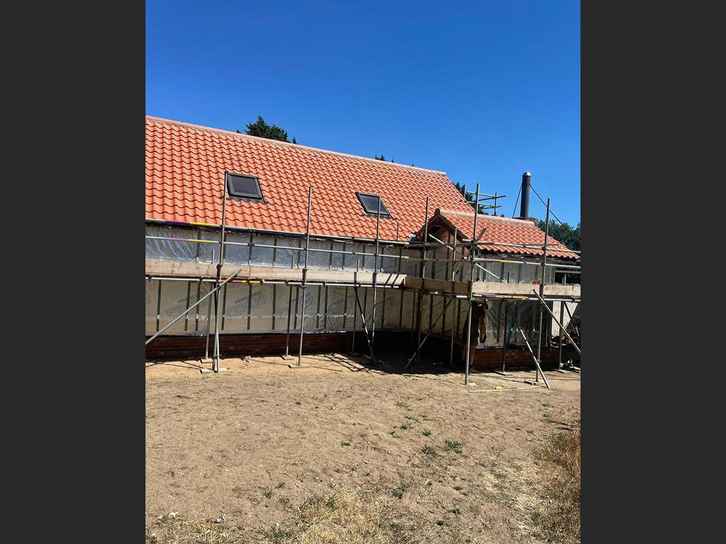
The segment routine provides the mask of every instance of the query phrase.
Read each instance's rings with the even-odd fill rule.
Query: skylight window
[[[364,209],[367,214],[377,215],[379,208],[379,199],[380,201],[380,217],[390,217],[390,213],[385,206],[382,199],[377,195],[357,192],[356,194]]]
[[[233,197],[258,200],[262,200],[262,195],[258,177],[238,174],[226,173],[227,185],[228,194]]]

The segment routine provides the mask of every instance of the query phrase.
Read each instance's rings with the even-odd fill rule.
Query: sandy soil
[[[524,383],[534,379],[534,373],[472,374],[472,385],[464,387],[462,375],[444,372],[406,374],[371,370],[359,364],[361,360],[338,354],[305,357],[301,369],[291,369],[281,357],[223,360],[220,374],[200,373],[200,363],[191,361],[146,366],[146,513],[149,526],[160,516],[175,511],[190,519],[206,520],[224,515],[224,523],[243,528],[258,528],[284,521],[306,498],[339,489],[362,490],[395,498],[404,513],[437,542],[452,542],[455,534],[463,542],[538,542],[530,513],[538,506],[543,467],[535,454],[549,433],[567,429],[580,413],[580,382],[578,373],[546,372],[551,388]]]

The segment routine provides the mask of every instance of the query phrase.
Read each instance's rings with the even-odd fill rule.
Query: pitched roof
[[[533,256],[542,256],[545,233],[537,226],[533,220],[512,218],[479,214],[477,220],[477,236],[481,235],[480,240],[476,245],[482,250],[493,253],[515,254]],[[474,226],[474,211],[464,211],[448,209],[437,209],[430,221],[431,225],[441,222],[452,229],[456,228],[462,234],[461,239],[466,240],[471,240]],[[579,254],[573,252],[550,235],[548,239],[547,252],[548,256],[566,259],[579,260]],[[541,246],[539,247],[520,247],[529,244]]]
[[[181,223],[219,225],[221,221],[221,196],[225,171],[258,176],[264,201],[227,200],[225,224],[237,228],[296,233],[305,233],[308,185],[314,187],[311,234],[347,237],[375,238],[376,218],[365,214],[355,192],[379,193],[392,218],[380,218],[380,235],[383,240],[405,240],[423,225],[426,196],[430,197],[429,216],[439,207],[463,211],[472,209],[443,172],[391,163],[148,116],[146,120],[146,219]]]

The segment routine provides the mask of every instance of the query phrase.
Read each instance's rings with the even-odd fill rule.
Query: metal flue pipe
[[[527,171],[522,174],[521,191],[521,199],[520,218],[525,219],[529,218],[529,204],[531,188],[531,173]]]

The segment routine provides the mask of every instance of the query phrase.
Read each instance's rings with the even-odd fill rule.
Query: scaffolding
[[[508,324],[511,317],[534,362],[536,381],[542,376],[545,386],[550,387],[541,369],[545,309],[559,327],[559,360],[561,365],[562,338],[563,334],[580,354],[581,350],[563,325],[563,310],[570,311],[565,303],[579,301],[579,297],[546,296],[546,270],[551,269],[571,274],[579,274],[580,266],[548,262],[548,250],[550,203],[547,199],[544,244],[512,244],[483,239],[486,228],[477,233],[479,200],[494,200],[493,210],[497,210],[496,200],[506,195],[480,195],[477,183],[473,201],[466,200],[474,207],[473,228],[469,239],[458,243],[460,232],[456,227],[445,242],[429,231],[429,197],[426,201],[422,239],[406,240],[384,240],[380,238],[381,199],[378,195],[375,238],[369,239],[316,236],[330,242],[330,248],[311,247],[311,230],[314,208],[313,187],[309,185],[304,243],[297,246],[279,244],[275,237],[272,244],[256,242],[254,238],[264,234],[250,229],[247,241],[227,240],[228,229],[225,223],[227,176],[226,172],[222,192],[222,214],[218,241],[207,239],[147,235],[145,239],[211,247],[211,263],[216,260],[213,277],[207,277],[208,267],[199,274],[196,303],[190,304],[190,283],[188,287],[186,309],[164,326],[160,328],[161,281],[191,281],[171,274],[147,273],[147,280],[158,280],[156,331],[144,344],[148,345],[195,309],[199,320],[199,308],[204,301],[208,301],[205,337],[205,359],[209,360],[209,344],[212,340],[212,370],[219,373],[221,354],[221,330],[225,316],[226,295],[219,297],[225,287],[234,283],[247,283],[250,287],[247,318],[249,328],[252,301],[251,288],[252,284],[273,285],[273,330],[275,325],[277,303],[275,285],[285,285],[288,290],[285,342],[285,358],[289,357],[291,336],[299,320],[297,367],[301,366],[305,336],[306,292],[312,286],[325,286],[325,318],[327,322],[328,286],[346,287],[343,330],[348,313],[348,287],[355,295],[352,352],[355,348],[358,318],[365,337],[369,356],[373,363],[382,363],[375,356],[377,309],[381,304],[381,315],[385,312],[386,290],[401,290],[399,327],[403,325],[404,292],[413,291],[416,348],[406,362],[405,369],[418,361],[422,348],[434,332],[434,325],[445,319],[451,303],[456,302],[449,335],[449,364],[453,365],[456,339],[460,330],[461,304],[465,304],[466,316],[464,384],[468,385],[471,366],[473,305],[487,299],[498,299],[507,302],[536,301],[539,305],[536,354],[515,315],[510,316],[505,303],[502,360],[502,373],[506,371],[506,354],[510,338]],[[488,292],[483,294],[475,290],[475,282],[490,276],[501,282],[502,278],[481,264],[488,263],[511,264],[540,267],[539,289],[515,294]],[[291,256],[297,254],[298,268],[293,256],[289,270],[281,272],[279,268],[263,269],[252,262],[252,251],[256,248],[273,251],[272,263],[274,268],[276,252],[288,252]],[[543,250],[540,263],[510,256],[504,258],[478,255],[480,245],[508,248],[534,248]],[[343,272],[326,274],[308,266],[311,254],[328,255],[331,272],[334,258],[341,258]],[[222,280],[223,272],[229,268],[224,260],[229,248],[246,248],[248,261]],[[431,298],[428,333],[423,336],[422,301],[425,295],[444,297],[439,315],[433,320],[434,304]],[[370,322],[359,293],[361,287],[373,290]],[[427,277],[427,272],[443,262],[446,266],[443,281]],[[362,256],[364,270],[366,257],[373,257],[372,273],[359,269]],[[548,302],[560,301],[560,319],[549,309]],[[356,251],[356,243],[371,244],[374,252]],[[345,256],[353,257],[355,270],[345,271]],[[404,262],[409,270],[415,263],[419,277],[403,273]],[[397,255],[380,251],[382,245],[400,248]],[[202,283],[211,283],[210,291],[201,297]],[[446,259],[437,258],[436,249],[446,249]],[[402,254],[404,249],[420,253],[420,257]],[[294,313],[292,308],[293,287],[296,291]],[[378,301],[379,289],[384,289],[383,300]],[[211,328],[212,309],[215,315],[213,332]],[[335,249],[335,243],[343,243],[343,249]],[[344,250],[347,243],[352,245],[351,251]],[[318,291],[317,302],[319,310],[321,296]],[[577,257],[580,252],[567,249]],[[395,265],[384,266],[384,260]],[[497,317],[497,332],[500,325]]]

